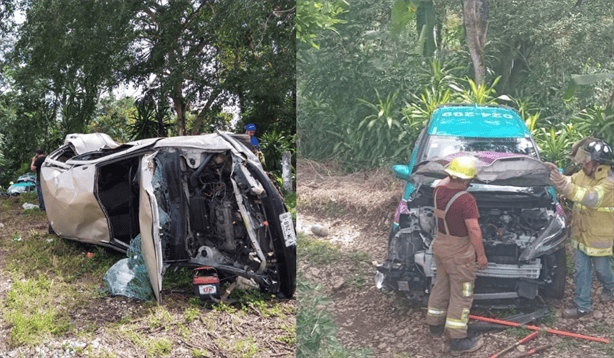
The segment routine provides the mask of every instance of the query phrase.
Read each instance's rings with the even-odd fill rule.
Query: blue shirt
[[[251,144],[255,146],[260,150],[260,148],[257,138],[254,136],[252,136],[251,139]]]

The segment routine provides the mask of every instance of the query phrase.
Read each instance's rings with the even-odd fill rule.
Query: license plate
[[[291,213],[287,212],[279,216],[279,217],[284,237],[286,247],[296,245],[296,236],[292,219]]]
[[[409,286],[408,281],[398,281],[398,287],[399,291],[409,291]]]
[[[216,286],[214,285],[200,285],[199,288],[199,293],[200,295],[211,294],[215,294],[217,293]]]

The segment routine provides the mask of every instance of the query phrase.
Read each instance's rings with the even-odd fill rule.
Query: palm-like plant
[[[484,84],[478,85],[472,80],[466,77],[466,81],[469,85],[469,89],[460,88],[454,84],[449,85],[456,91],[457,91],[462,102],[474,104],[497,104],[497,99],[504,99],[509,100],[508,96],[500,96],[499,98],[493,97],[496,93],[495,87],[499,81],[501,77],[495,78],[492,84],[488,87]]]
[[[562,166],[568,166],[571,162],[566,156],[573,144],[577,141],[581,139],[582,135],[570,124],[563,124],[559,126],[558,130],[553,126],[548,129],[544,128],[540,128],[535,131],[534,136],[537,144],[541,151],[541,156],[542,160],[556,163]]]
[[[591,136],[599,138],[610,144],[614,144],[614,113],[611,109],[607,109],[597,106],[580,111],[580,113],[572,118],[572,122],[579,132],[583,133],[586,136]]]

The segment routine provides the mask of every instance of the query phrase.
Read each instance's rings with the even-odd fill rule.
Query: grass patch
[[[191,353],[191,356],[194,358],[202,358],[209,357],[209,353],[207,350],[203,349],[198,349],[194,348]]]
[[[298,308],[296,317],[297,325],[296,329],[297,333],[297,358],[334,357],[367,357],[370,353],[370,349],[360,349],[356,350],[345,348],[341,344],[336,338],[337,329],[335,325],[333,315],[324,308],[331,302],[331,299],[323,295],[321,287],[311,284],[299,278],[297,281],[297,295],[298,299],[297,304]]]
[[[68,332],[72,327],[65,306],[57,304],[68,299],[72,290],[68,285],[48,279],[40,274],[37,278],[16,280],[3,303],[2,312],[3,319],[11,328],[11,345],[27,345],[32,346],[40,343],[41,338],[51,336],[60,336]]]
[[[189,323],[200,317],[200,310],[195,308],[189,307],[185,309],[184,314],[184,318],[185,322]]]
[[[360,251],[352,251],[346,254],[354,263],[358,263],[363,262],[370,263],[370,255],[367,253]]]
[[[222,347],[226,350],[231,352],[240,358],[247,358],[252,357],[256,354],[265,350],[266,349],[259,347],[252,336],[246,338],[234,340],[225,338],[215,339],[218,346]]]
[[[169,329],[171,325],[174,321],[172,314],[163,306],[155,306],[150,312],[149,320],[149,324],[151,329],[162,328]]]
[[[366,283],[366,279],[364,275],[362,274],[358,274],[350,278],[346,277],[345,280],[345,284],[353,287],[358,289],[364,287]]]
[[[342,258],[343,254],[339,247],[325,240],[316,238],[311,238],[303,233],[298,233],[297,238],[297,256],[308,260],[313,263],[318,265],[323,264],[330,264]]]
[[[292,347],[297,345],[296,344],[296,326],[295,324],[291,325],[285,325],[285,324],[280,327],[287,333],[285,335],[277,337],[276,339],[281,342],[286,344]]]
[[[144,346],[149,356],[156,357],[165,356],[169,355],[173,347],[173,342],[169,338],[164,337],[160,338],[153,338],[148,340],[144,342]]]
[[[286,313],[283,307],[278,302],[273,294],[269,293],[263,293],[254,289],[249,289],[243,290],[235,288],[229,296],[229,298],[236,300],[238,305],[240,305],[243,311],[247,312],[250,308],[259,313],[265,317],[283,317]]]

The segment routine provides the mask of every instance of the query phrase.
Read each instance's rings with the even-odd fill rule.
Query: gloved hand
[[[548,162],[543,163],[545,164],[550,171],[558,171],[558,168],[554,163]]]
[[[568,195],[570,193],[571,189],[571,185],[565,178],[558,170],[558,167],[557,170],[551,171],[550,176],[550,183],[554,186],[556,190],[564,195]]]

